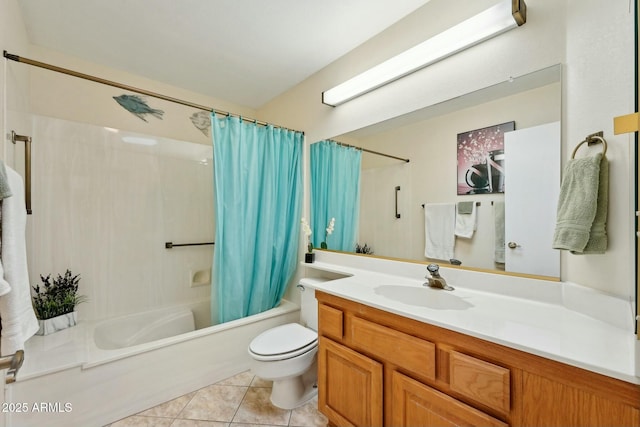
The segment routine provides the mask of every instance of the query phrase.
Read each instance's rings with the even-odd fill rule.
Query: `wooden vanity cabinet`
[[[520,426],[640,426],[640,387],[622,381],[390,313],[321,292],[316,291],[319,307],[319,343],[318,364],[319,410],[328,417],[330,426]]]

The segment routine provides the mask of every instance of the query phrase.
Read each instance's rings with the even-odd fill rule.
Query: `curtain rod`
[[[387,154],[375,151],[360,147],[355,146],[337,141],[333,140],[331,140],[339,145],[347,147],[353,148],[369,153],[394,159],[409,163],[411,159],[407,159]]]
[[[269,125],[283,129],[304,134],[303,132],[251,118],[247,118],[238,114],[219,110],[176,98],[109,80],[83,73],[49,64],[19,56],[20,55],[11,54],[4,50],[3,55],[6,59],[21,63],[57,72],[79,78],[122,89],[153,97],[174,103],[180,104],[185,106],[207,111],[221,115],[238,117],[245,121],[265,126]]]

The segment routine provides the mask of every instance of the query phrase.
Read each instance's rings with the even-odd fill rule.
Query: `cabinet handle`
[[[397,219],[401,218],[401,214],[399,213],[398,212],[398,192],[399,192],[401,188],[400,186],[396,186],[395,189],[395,218]]]

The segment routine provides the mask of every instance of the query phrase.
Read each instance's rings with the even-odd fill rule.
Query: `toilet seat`
[[[317,333],[314,331],[296,323],[290,323],[273,328],[262,333],[252,340],[249,346],[249,351],[256,360],[265,361],[274,361],[287,359],[295,357],[305,353],[317,347]]]

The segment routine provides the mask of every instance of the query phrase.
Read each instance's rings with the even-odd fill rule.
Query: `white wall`
[[[213,246],[205,246],[165,249],[165,241],[177,243],[213,241],[214,237],[212,146],[154,137],[155,145],[140,145],[128,143],[123,138],[143,135],[107,130],[99,126],[34,115],[32,135],[38,145],[33,154],[33,214],[30,218],[29,270],[32,284],[39,283],[39,276],[63,274],[67,268],[81,276],[80,293],[88,296],[88,302],[77,307],[81,319],[92,320],[106,318],[178,304],[187,304],[210,298],[210,283],[192,288],[194,275],[199,271],[208,272],[212,265]]]
[[[563,279],[627,297],[634,296],[633,273],[634,269],[632,188],[630,136],[612,136],[612,117],[633,111],[633,39],[634,27],[631,3],[624,1],[613,2],[566,0],[529,0],[527,24],[335,108],[320,104],[320,93],[490,5],[496,1],[432,0],[419,10],[274,100],[259,111],[260,118],[295,128],[304,129],[309,143],[331,137],[507,80],[511,76],[518,76],[558,63],[564,65],[563,98],[563,150],[565,157],[588,133],[603,130],[610,147],[607,154],[611,163],[609,219],[610,248],[605,255],[578,256],[563,253],[561,274]]]

